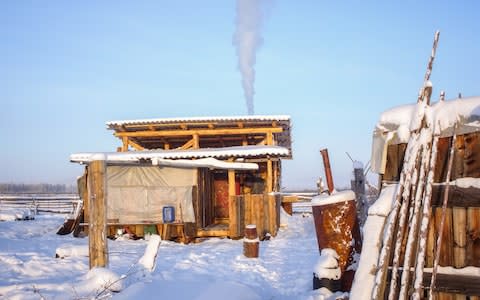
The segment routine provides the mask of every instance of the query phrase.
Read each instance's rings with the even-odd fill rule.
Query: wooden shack
[[[110,236],[123,227],[137,236],[142,236],[147,232],[158,232],[165,239],[178,239],[184,242],[203,237],[224,237],[241,238],[246,224],[256,224],[261,239],[267,235],[276,235],[279,225],[280,199],[278,195],[281,179],[281,159],[291,159],[290,116],[240,116],[230,117],[167,118],[159,119],[113,121],[107,123],[107,128],[113,131],[113,135],[121,140],[116,152],[105,153],[107,168],[107,219]],[[93,153],[78,153],[71,155],[71,161],[85,164],[88,177],[88,164],[92,161]],[[175,215],[174,221],[166,224],[163,215],[163,207],[174,207]],[[84,211],[84,224],[88,224],[89,216],[88,211]],[[84,200],[88,201],[85,191]]]
[[[389,196],[379,196],[384,201],[391,202],[391,209],[383,213],[376,207],[370,210],[364,234],[369,235],[371,248],[369,254],[370,258],[365,257],[365,271],[359,271],[360,276],[369,272],[371,279],[355,278],[357,290],[353,292],[356,297],[371,286],[371,299],[396,299],[428,297],[431,288],[434,299],[480,299],[480,121],[480,97],[471,97],[446,101],[442,99],[430,106],[406,105],[383,112],[375,128],[373,143],[372,169],[380,175],[381,189],[396,190]],[[421,108],[425,111],[421,132],[410,126]]]

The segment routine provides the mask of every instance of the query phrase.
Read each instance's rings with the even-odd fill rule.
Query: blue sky
[[[192,116],[247,115],[235,49],[232,42],[235,25],[235,1],[80,1],[0,1],[0,120],[0,182],[28,182],[73,183],[82,168],[69,162],[70,153],[89,151],[114,151],[120,143],[104,126],[108,120]],[[319,149],[328,148],[336,186],[348,186],[353,166],[345,152],[365,163],[370,159],[372,130],[381,112],[395,106],[414,102],[423,80],[435,30],[440,30],[441,34],[432,76],[435,100],[441,90],[446,90],[447,100],[461,93],[465,96],[480,95],[480,3],[475,1],[319,1],[296,1],[278,0],[269,2],[262,30],[263,44],[256,55],[255,114],[287,114],[292,116],[294,160],[284,162],[283,186],[290,188],[313,187],[317,178],[324,175]]]

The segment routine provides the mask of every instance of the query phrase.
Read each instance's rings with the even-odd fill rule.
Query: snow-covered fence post
[[[104,267],[108,265],[108,256],[106,227],[106,170],[105,155],[97,155],[90,163],[88,167],[89,171],[88,182],[88,202],[90,215],[89,218],[89,263],[90,269],[97,267]]]

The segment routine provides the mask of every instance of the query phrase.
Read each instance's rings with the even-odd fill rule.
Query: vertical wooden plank
[[[277,221],[276,210],[276,195],[268,195],[268,209],[269,231],[272,236],[276,236],[278,227],[276,225]]]
[[[465,147],[465,135],[457,135],[455,146],[455,151],[453,164],[452,169],[451,179],[454,180],[458,178],[464,177],[468,177],[465,173],[464,167]]]
[[[278,163],[278,159],[277,161],[273,161],[273,166],[272,164],[273,170],[273,191],[278,192],[280,191],[279,176]]]
[[[267,193],[269,193],[273,191],[273,175],[272,162],[270,158],[268,158],[267,163]]]
[[[466,255],[467,265],[471,266],[480,267],[480,207],[469,207],[467,210],[467,240],[466,242],[467,246]]]
[[[434,299],[441,300],[454,300],[454,298],[453,294],[442,292],[437,292],[437,297]]]
[[[144,235],[144,225],[138,224],[134,225],[135,227],[135,232],[136,236],[141,237],[145,236]]]
[[[467,296],[462,294],[454,294],[454,300],[466,300],[467,298]]]
[[[265,227],[264,223],[265,215],[264,204],[265,194],[259,194],[261,195],[256,195],[256,216],[257,216],[256,220],[257,228],[260,238],[263,239],[265,236]]]
[[[435,165],[434,176],[434,182],[444,182],[446,177],[447,172],[448,156],[452,137],[447,137],[443,138],[439,138],[437,146],[437,156]],[[451,170],[454,170],[453,165]],[[452,172],[452,176],[453,174],[455,172]],[[453,180],[453,176],[451,179]]]
[[[453,235],[452,226],[452,209],[447,207],[446,211],[445,222],[444,222],[442,242],[439,248],[437,244],[436,248],[440,251],[440,255],[439,266],[453,266]],[[442,208],[438,207],[435,211],[435,222],[437,225],[437,232],[440,232],[441,228],[439,228],[441,220],[442,214]]]
[[[85,177],[84,178],[80,180],[79,179],[77,184],[81,184],[83,186],[78,190],[81,191],[81,195],[79,195],[82,199],[84,201],[83,205],[84,213],[84,222],[88,224],[89,216],[89,206],[88,187],[88,166],[85,166],[85,168],[84,175],[81,177]]]
[[[89,226],[89,263],[90,269],[97,267],[104,267],[108,265],[108,257],[106,223],[106,200],[107,196],[106,181],[106,171],[105,156],[98,156],[96,160],[92,161],[89,165],[88,188],[89,209],[90,213]]]
[[[431,218],[429,225],[426,249],[426,252],[425,267],[430,268],[432,268],[434,263],[435,253],[434,255],[436,241],[437,239],[435,218]],[[436,208],[432,208],[433,211]],[[435,216],[435,213],[431,214]]]
[[[229,169],[231,170],[228,170],[228,183],[229,205],[229,225],[230,237],[235,237],[239,236],[238,229],[237,211],[237,206],[235,186],[235,174],[234,170]]]
[[[238,233],[240,237],[244,236],[244,230],[247,224],[245,221],[245,198],[242,196],[237,196],[237,211],[238,229]]]
[[[245,217],[244,215],[245,221],[245,225],[253,224],[252,223],[252,199],[251,194],[245,194],[244,197],[244,211]]]
[[[454,249],[454,267],[461,268],[466,266],[466,241],[467,235],[466,231],[467,227],[467,216],[466,209],[462,207],[452,207],[453,223],[453,227]]]
[[[263,216],[262,220],[264,225],[264,233],[271,233],[269,223],[269,201],[270,195],[268,194],[264,194],[262,198],[262,202]]]

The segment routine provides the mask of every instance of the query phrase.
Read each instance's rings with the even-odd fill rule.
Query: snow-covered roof
[[[174,159],[209,158],[227,158],[231,157],[244,158],[263,156],[269,155],[278,157],[279,156],[290,156],[290,151],[288,148],[277,146],[235,146],[237,147],[214,148],[195,149],[185,150],[158,150],[140,151],[118,152],[111,152],[101,153],[106,161],[117,162],[136,162],[142,160],[149,160],[156,161],[159,163],[166,159]],[[100,153],[78,153],[70,155],[70,161],[80,163],[87,163],[93,160]]]
[[[286,121],[290,120],[290,116],[286,115],[250,115],[246,116],[226,116],[204,117],[195,117],[173,118],[155,118],[149,119],[127,120],[122,120],[110,121],[106,123],[107,127],[115,126],[141,124],[160,124],[188,122],[229,122],[252,121]]]
[[[378,173],[383,173],[386,162],[386,150],[388,145],[395,144],[407,143],[412,132],[417,129],[421,123],[420,116],[425,115],[425,120],[427,125],[435,135],[442,137],[453,136],[454,127],[457,135],[480,131],[480,97],[467,97],[446,101],[439,101],[429,106],[419,103],[399,106],[386,111],[382,113],[378,122],[375,127],[373,134],[371,165],[372,171]]]
[[[393,108],[382,113],[378,122],[375,127],[375,132],[394,132],[398,138],[402,140],[407,137],[409,132],[414,129],[411,124],[417,113],[425,109],[426,121],[433,128],[435,133],[440,134],[451,134],[451,131],[455,124],[464,129],[460,131],[476,131],[480,129],[480,97],[468,97],[466,98],[461,98],[448,101],[439,101],[427,107],[419,107],[423,104],[416,104],[404,105]]]

